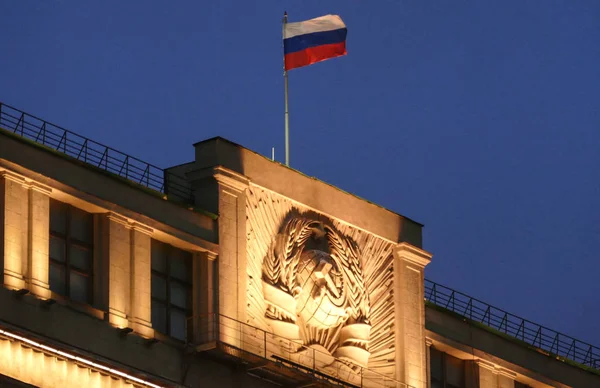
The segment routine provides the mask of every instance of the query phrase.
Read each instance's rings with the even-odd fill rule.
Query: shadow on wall
[[[165,169],[165,174],[169,175],[169,179],[164,179],[167,183],[167,194],[171,197],[178,197],[178,186],[182,184],[192,189],[194,207],[203,210],[216,214],[219,212],[218,204],[218,184],[214,177],[214,169],[219,166],[229,169],[243,176],[245,172],[241,147],[221,137],[215,137],[194,144],[195,150],[195,160],[190,162]]]
[[[220,137],[216,137],[195,144],[195,161],[170,168],[168,172],[173,174],[190,186],[195,195],[194,200],[195,206],[214,213],[218,213],[218,188],[213,176],[214,168],[221,166],[236,173],[225,172],[225,175],[242,182],[250,177],[254,183],[320,211],[393,241],[409,243],[417,247],[422,248],[422,225],[416,222],[340,189],[334,186],[286,167],[252,151]]]

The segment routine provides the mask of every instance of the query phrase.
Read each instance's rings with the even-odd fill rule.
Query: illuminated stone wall
[[[3,282],[5,286],[14,289],[20,289],[27,288],[39,297],[46,298],[50,296],[48,281],[49,219],[49,195],[51,189],[7,170],[0,170],[0,205],[1,221],[0,234],[2,239],[3,263]]]
[[[72,358],[62,356],[50,351],[42,351],[26,343],[9,338],[0,337],[0,373],[20,381],[36,386],[48,388],[58,388],[103,387],[126,388],[137,386],[150,386],[142,384],[135,385],[127,379],[98,368],[91,367],[92,361],[87,365]]]
[[[304,206],[269,190],[251,184],[246,192],[247,322],[278,337],[293,340],[293,349],[287,349],[287,355],[298,363],[315,364],[326,372],[347,376],[352,381],[352,373],[360,373],[359,366],[403,382],[410,380],[415,387],[426,386],[426,355],[424,337],[424,323],[422,270],[430,258],[424,252],[407,244],[399,244],[382,238]],[[414,260],[415,252],[419,253],[422,260]],[[399,341],[398,335],[407,336]]]

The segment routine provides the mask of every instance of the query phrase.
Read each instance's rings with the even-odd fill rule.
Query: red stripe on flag
[[[325,60],[345,55],[347,54],[345,41],[338,43],[325,45],[309,48],[305,50],[285,55],[285,71],[313,64]]]

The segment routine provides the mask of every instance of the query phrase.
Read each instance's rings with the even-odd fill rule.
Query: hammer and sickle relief
[[[366,367],[369,359],[369,339],[371,327],[369,320],[369,298],[364,282],[359,249],[356,243],[336,230],[332,223],[298,213],[298,217],[286,217],[263,262],[262,273],[263,292],[266,304],[265,317],[274,334],[290,339],[300,341],[306,347],[310,347],[350,365]]]

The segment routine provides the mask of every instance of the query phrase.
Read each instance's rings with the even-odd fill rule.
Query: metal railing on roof
[[[188,330],[192,324],[194,329],[187,332],[194,332],[194,340],[188,340],[188,345],[193,345],[199,349],[206,348],[205,344],[218,343],[226,345],[229,353],[238,358],[244,358],[244,355],[255,355],[266,361],[285,366],[290,369],[310,375],[313,379],[335,385],[360,388],[411,388],[413,387],[388,376],[367,368],[349,364],[336,359],[330,354],[302,344],[297,341],[282,337],[240,321],[221,314],[213,313],[187,318]],[[268,363],[263,362],[251,369],[268,368]]]
[[[512,314],[455,290],[425,279],[425,299],[429,302],[458,314],[468,319],[485,325],[499,332],[524,342],[549,354],[567,359],[588,367],[599,369],[600,365],[600,348],[574,338]]]
[[[183,178],[173,174],[153,165],[82,136],[32,115],[0,102],[0,128],[69,156],[77,160],[96,167],[126,179],[130,181],[167,195],[172,195],[186,204],[193,204],[193,198],[191,188]]]

